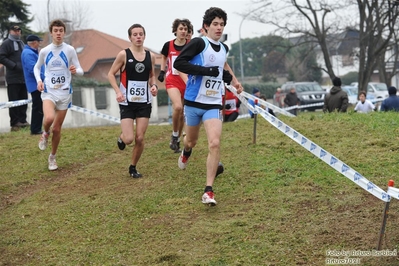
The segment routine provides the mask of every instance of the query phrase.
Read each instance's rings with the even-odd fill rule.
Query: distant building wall
[[[113,62],[101,62],[97,63],[90,73],[85,75],[85,77],[88,77],[100,82],[108,82],[108,73],[113,63]]]

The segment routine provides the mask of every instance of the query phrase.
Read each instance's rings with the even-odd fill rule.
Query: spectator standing
[[[281,88],[277,88],[276,92],[273,97],[274,104],[278,106],[279,108],[283,108],[284,103],[283,100],[283,96],[281,92],[282,91]]]
[[[389,97],[384,100],[381,105],[381,111],[394,111],[399,112],[399,97],[396,95],[397,91],[396,87],[391,86],[391,87],[388,88]]]
[[[16,25],[14,25],[9,28],[9,34],[7,39],[3,41],[2,45],[0,47],[0,63],[4,65],[6,70],[6,78],[8,98],[9,101],[13,101],[24,100],[28,98],[27,90],[26,88],[23,70],[21,60],[21,55],[24,48],[24,44],[21,39],[22,31],[20,27]],[[18,131],[20,128],[30,126],[26,119],[27,119],[27,104],[10,108],[9,109],[11,131]]]
[[[342,83],[340,78],[336,77],[333,80],[333,86],[330,90],[328,94],[326,96],[324,100],[323,111],[326,112],[335,112],[333,111],[342,112],[346,112],[348,107],[348,101],[349,103],[347,92],[343,91],[341,87]]]
[[[41,96],[41,92],[37,90],[37,83],[34,74],[34,67],[38,59],[38,50],[41,43],[42,39],[35,35],[29,35],[26,39],[27,43],[24,48],[22,52],[21,59],[25,79],[26,87],[28,91],[31,95],[32,100],[31,117],[31,123],[30,127],[31,135],[37,135],[42,134],[43,112],[42,101]],[[44,68],[42,65],[41,74],[41,79],[44,80]]]
[[[258,98],[259,98],[261,94],[259,89],[257,88],[253,88],[252,95]],[[248,102],[250,105],[254,107],[255,105],[255,101],[253,99],[249,99]],[[251,118],[254,118],[254,114],[249,110],[248,111]]]
[[[284,104],[289,107],[296,106],[297,106],[300,104],[300,100],[297,95],[295,88],[296,87],[293,87],[289,90],[291,91],[287,94],[286,95],[284,99]],[[294,115],[297,115],[297,108],[292,108],[294,109],[290,109],[289,112]]]
[[[365,91],[361,91],[359,95],[359,100],[356,105],[354,109],[354,111],[361,113],[366,113],[373,112],[375,109],[376,108],[372,102],[366,99],[366,93]]]

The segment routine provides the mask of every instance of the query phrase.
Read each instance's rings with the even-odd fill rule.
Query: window
[[[95,102],[97,110],[104,109],[108,108],[107,107],[107,88],[105,87],[98,87],[96,88],[95,89]]]
[[[73,87],[72,102],[72,104],[76,106],[83,107],[82,100],[82,98],[81,87]]]

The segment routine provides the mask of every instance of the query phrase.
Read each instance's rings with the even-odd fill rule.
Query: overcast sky
[[[174,38],[171,29],[173,20],[177,18],[187,18],[193,23],[195,32],[201,27],[203,14],[208,8],[213,6],[222,8],[228,15],[227,23],[224,33],[228,34],[228,41],[225,43],[231,47],[231,44],[239,41],[239,28],[243,18],[237,13],[247,13],[251,5],[250,0],[217,0],[213,1],[201,0],[188,0],[184,1],[180,0],[145,0],[141,1],[137,0],[73,0],[70,2],[79,1],[89,9],[89,22],[87,26],[82,27],[82,29],[93,29],[127,40],[127,30],[133,23],[140,23],[145,27],[147,35],[144,45],[153,50],[159,52],[165,42]],[[268,26],[257,22],[244,20],[241,29],[241,38],[251,38],[269,34]],[[30,11],[37,17],[41,17],[42,21],[46,21],[47,15],[47,0],[22,0],[24,3],[31,4]],[[50,0],[50,14],[53,7],[65,1],[57,0]],[[29,25],[34,30],[40,30],[40,24],[36,21]]]

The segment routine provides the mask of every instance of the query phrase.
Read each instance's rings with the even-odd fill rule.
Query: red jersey
[[[225,107],[228,103],[230,106],[230,108],[229,109],[225,108],[225,115],[230,115],[231,113],[238,112],[239,110],[239,104],[240,106],[239,100],[230,90],[226,89],[225,92],[226,93],[225,98]]]
[[[174,87],[179,89],[180,90],[185,90],[186,86],[186,85],[179,75],[178,71],[173,67],[173,64],[175,60],[180,53],[181,52],[175,49],[174,40],[169,41],[169,47],[167,59],[167,64],[168,68],[166,74],[166,78],[165,82],[166,88],[170,88]]]

